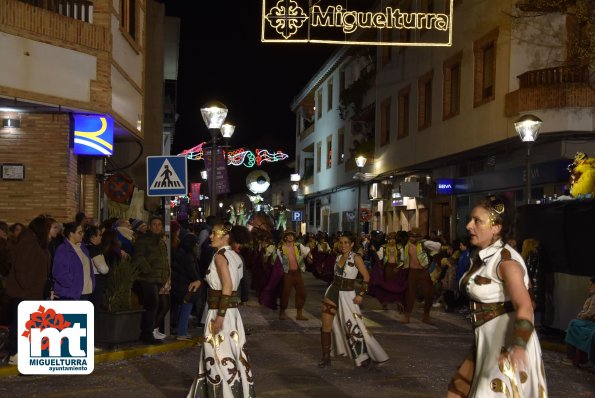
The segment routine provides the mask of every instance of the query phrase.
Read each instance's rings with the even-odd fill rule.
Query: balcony
[[[93,12],[92,1],[84,0],[3,0],[0,9],[0,24],[2,32],[38,41],[42,41],[64,47],[77,48],[81,46],[88,49],[103,51],[109,51],[111,47],[110,34],[109,30],[104,27],[91,23]]]
[[[507,116],[513,116],[523,112],[538,109],[554,109],[570,107],[593,107],[595,103],[595,93],[589,85],[589,69],[561,67],[551,68],[529,71],[517,76],[519,80],[519,89],[506,95],[505,111]]]
[[[526,72],[516,77],[519,79],[520,88],[525,88],[554,85],[566,83],[588,83],[589,73],[587,68],[554,67]]]
[[[304,140],[315,131],[315,123],[313,123],[305,129],[300,133],[300,141],[302,141]]]
[[[93,2],[90,0],[17,0],[25,3],[65,16],[85,22],[92,23],[93,9]]]

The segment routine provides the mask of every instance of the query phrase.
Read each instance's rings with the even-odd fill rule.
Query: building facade
[[[163,105],[163,32],[164,5],[153,0],[36,1],[2,0],[0,11],[0,46],[4,52],[0,70],[0,118],[19,120],[18,127],[0,128],[0,164],[18,164],[24,171],[23,179],[0,179],[0,219],[10,222],[27,222],[39,214],[46,213],[63,222],[73,220],[76,213],[82,211],[95,218],[102,218],[101,209],[106,207],[102,190],[103,179],[112,171],[123,170],[141,190],[146,186],[144,158],[148,155],[160,155],[162,150]],[[74,114],[107,116],[114,121],[113,156],[83,156],[74,154],[72,118]]]
[[[593,156],[595,149],[594,121],[595,97],[589,75],[589,66],[573,64],[570,48],[581,32],[573,16],[563,13],[542,13],[536,17],[527,9],[519,10],[515,1],[454,1],[452,47],[343,47],[334,54],[298,95],[292,105],[297,121],[296,154],[309,230],[355,230],[353,221],[370,219],[362,228],[390,231],[420,227],[427,232],[434,230],[453,238],[463,234],[470,207],[480,197],[490,193],[506,193],[518,206],[526,202],[527,147],[514,130],[514,122],[523,114],[534,114],[543,121],[540,135],[531,148],[530,167],[532,178],[531,196],[534,200],[562,195],[568,181],[567,167],[578,150]],[[406,39],[412,41],[431,40],[432,31],[411,33]],[[360,174],[352,160],[361,153],[367,157],[367,163]],[[433,1],[431,11],[444,12],[449,2]],[[364,185],[360,199],[362,209],[356,210],[358,184]]]

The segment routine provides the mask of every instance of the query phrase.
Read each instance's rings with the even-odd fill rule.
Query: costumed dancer
[[[505,242],[511,234],[514,224],[514,207],[500,197],[490,196],[480,201],[471,211],[471,220],[466,227],[470,236],[470,241],[477,249],[472,256],[471,268],[463,277],[460,284],[462,290],[470,300],[471,319],[474,330],[475,340],[474,350],[463,362],[449,384],[447,397],[478,397],[485,398],[502,396],[524,398],[548,397],[546,379],[539,341],[533,325],[533,310],[528,290],[529,279],[526,267],[521,255]]]
[[[335,259],[336,255],[333,253],[331,248],[327,241],[327,234],[321,231],[316,234],[316,244],[315,251],[313,254],[313,260],[316,271],[316,277],[321,279],[328,283],[332,282]]]
[[[252,287],[256,292],[258,298],[269,281],[271,275],[272,265],[271,261],[276,249],[271,234],[263,235],[259,238],[257,250],[258,252],[253,265],[252,278]]]
[[[186,398],[224,397],[249,398],[255,397],[252,373],[244,348],[246,337],[238,306],[239,301],[238,292],[240,281],[243,276],[243,265],[240,256],[232,249],[231,245],[248,243],[249,233],[245,227],[237,226],[231,227],[218,224],[213,229],[210,237],[216,252],[209,266],[205,279],[210,288],[208,295],[208,311],[205,322],[204,337],[197,375]],[[192,292],[199,287],[193,281],[188,288]]]
[[[362,302],[367,290],[369,281],[369,275],[361,256],[354,252],[354,235],[348,232],[343,234],[339,240],[340,255],[336,257],[334,276],[333,282],[327,289],[323,300],[321,337],[322,351],[322,360],[318,363],[319,368],[331,366],[331,351],[337,356],[349,356],[354,362],[356,367],[367,367],[371,361],[379,363],[387,361],[389,357],[377,341],[369,332],[364,324],[359,306]],[[356,295],[355,289],[355,282],[359,272],[364,279]]]
[[[406,303],[405,312],[403,318],[403,323],[409,323],[411,314],[417,297],[417,289],[419,284],[422,289],[424,297],[424,313],[421,321],[425,323],[430,323],[430,311],[432,307],[434,299],[434,288],[428,268],[431,264],[430,254],[438,252],[441,246],[440,242],[421,239],[421,228],[413,227],[409,233],[409,240],[405,246],[403,251],[404,255],[404,266],[409,268],[406,296]]]
[[[311,262],[312,260],[309,248],[295,241],[296,233],[292,230],[285,230],[282,236],[282,240],[277,250],[276,267],[282,266],[283,270],[283,285],[281,293],[279,320],[287,320],[288,318],[285,312],[288,306],[291,290],[295,288],[295,304],[297,312],[296,320],[309,320],[303,314],[303,309],[307,295],[302,275],[305,271],[305,261]]]
[[[403,231],[399,231],[398,233],[394,232],[387,233],[387,243],[381,247],[377,254],[378,260],[371,271],[370,294],[378,299],[384,310],[388,310],[388,303],[396,303],[398,312],[403,312],[405,299],[405,293],[407,288],[408,270],[404,265],[403,247],[407,240],[407,233]]]

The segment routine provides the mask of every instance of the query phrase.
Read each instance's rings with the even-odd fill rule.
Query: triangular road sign
[[[185,185],[178,176],[175,170],[172,166],[168,159],[165,159],[150,187],[151,190],[168,190],[180,188],[184,187]]]

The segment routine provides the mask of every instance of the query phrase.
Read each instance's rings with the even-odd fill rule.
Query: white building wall
[[[0,76],[0,86],[72,100],[90,102],[90,81],[96,79],[96,57],[92,55],[0,32],[0,47],[2,51],[2,72]]]
[[[137,91],[113,65],[111,69],[112,81],[112,108],[114,112],[126,120],[131,126],[137,126],[137,121],[142,119],[142,103],[143,99],[142,94]]]
[[[128,76],[138,87],[142,87],[143,58],[141,53],[137,52],[128,41],[120,30],[120,24],[118,15],[112,14],[111,32],[112,36],[112,57],[114,62],[117,63],[120,68],[125,71]],[[141,22],[144,18],[144,14],[140,8],[139,11],[139,19]],[[145,44],[143,39],[138,40],[141,44]],[[143,36],[143,29],[139,30]]]

